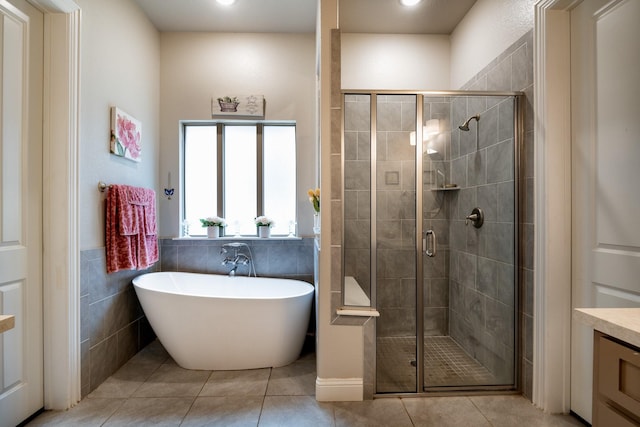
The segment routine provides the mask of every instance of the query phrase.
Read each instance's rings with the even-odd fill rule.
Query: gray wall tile
[[[479,207],[486,209],[485,225],[474,234],[468,231],[464,234],[452,223],[450,233],[450,334],[472,354],[477,354],[494,374],[505,375],[513,367],[514,343],[498,342],[492,336],[489,327],[500,329],[502,335],[513,336],[515,295],[513,250],[515,233],[514,214],[513,136],[512,103],[508,98],[491,98],[486,101],[486,111],[466,111],[462,101],[453,98],[451,115],[454,123],[465,121],[472,114],[481,113],[479,147],[486,147],[487,182],[494,186],[475,186],[482,183],[474,174],[479,170],[467,164],[467,181],[462,183],[462,190],[458,196],[449,198],[454,217],[461,221],[469,212],[471,198],[464,191],[467,186],[474,186]],[[465,85],[464,89],[511,90],[524,90],[526,97],[525,129],[527,130],[522,157],[524,175],[532,179],[525,184],[525,210],[523,218],[526,223],[523,241],[524,277],[531,282],[522,288],[532,293],[533,243],[533,145],[532,30],[498,57]],[[475,327],[464,318],[464,307],[471,307],[476,299],[469,286],[470,279],[464,277],[463,271],[469,269],[469,254],[461,257],[462,251],[474,251],[477,244],[478,258],[476,291],[485,297],[487,329]],[[467,132],[460,132],[461,139],[459,153],[454,152],[456,132],[452,140],[452,176],[462,176],[463,172],[461,165],[465,154],[470,154]],[[531,369],[523,369],[525,394],[531,383]],[[525,348],[533,338],[524,333]],[[525,294],[525,304],[530,310],[532,304]],[[481,105],[474,99],[465,107]],[[479,346],[480,342],[486,342],[486,347]],[[459,267],[461,261],[466,267]]]
[[[525,88],[533,83],[533,72],[532,55],[528,54],[528,50],[532,50],[532,48],[523,43],[512,55],[512,90],[519,91]]]
[[[114,335],[102,341],[98,344],[90,348],[90,353],[89,357],[91,362],[90,371],[90,389],[93,390],[118,369],[117,360],[117,337]]]
[[[503,90],[506,86],[507,90],[511,90],[512,84],[512,62],[511,57],[507,57],[486,73],[487,75],[487,90]]]
[[[486,159],[486,150],[482,150],[469,154],[467,157],[467,186],[476,186],[485,184],[487,180],[487,172]]]
[[[498,107],[493,107],[486,111],[483,110],[478,125],[478,131],[479,135],[478,146],[480,148],[485,148],[496,144],[499,140],[498,134],[499,126]]]
[[[484,185],[477,188],[477,205],[483,210],[484,216],[484,220],[490,222],[495,221],[499,221],[498,216],[498,189],[497,185]],[[511,221],[513,221],[513,217],[511,217]]]
[[[508,139],[512,139],[514,134],[514,102],[512,99],[508,99],[498,104],[498,141],[504,141]]]
[[[496,183],[514,179],[514,169],[513,162],[514,158],[513,145],[513,140],[508,140],[487,148],[487,183]]]
[[[81,395],[82,399],[90,393],[91,389],[91,385],[90,381],[91,375],[90,350],[90,340],[85,340],[81,342]]]

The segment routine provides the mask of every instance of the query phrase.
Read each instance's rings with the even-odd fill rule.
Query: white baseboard
[[[363,401],[363,378],[330,378],[326,379],[317,377],[316,382],[316,400],[321,402],[340,401]]]

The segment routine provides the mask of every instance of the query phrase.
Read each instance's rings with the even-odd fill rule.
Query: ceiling
[[[413,7],[401,6],[399,0],[340,0],[340,27],[343,32],[370,33],[430,34],[451,34],[455,28],[477,0],[423,0],[417,5]]]
[[[316,24],[317,0],[238,0],[233,6],[221,6],[213,0],[134,0],[149,18],[159,31],[249,32],[288,32],[297,33],[314,32]],[[432,34],[450,34],[477,0],[424,0],[413,8],[401,6],[398,0],[339,0],[340,8],[340,28],[345,32],[375,33]]]

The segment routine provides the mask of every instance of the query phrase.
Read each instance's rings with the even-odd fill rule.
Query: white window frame
[[[216,166],[217,184],[217,196],[218,216],[224,217],[225,210],[224,185],[224,151],[225,137],[224,128],[232,126],[256,126],[256,148],[257,160],[256,164],[257,174],[257,211],[255,216],[265,215],[264,210],[264,180],[263,131],[266,126],[280,126],[293,127],[295,133],[296,165],[295,195],[296,201],[293,214],[295,224],[297,224],[297,151],[298,147],[297,140],[297,123],[293,121],[279,121],[261,120],[257,121],[247,120],[212,120],[208,121],[180,121],[180,130],[181,183],[180,214],[180,223],[183,224],[186,218],[185,195],[186,197],[185,176],[186,165],[185,160],[186,128],[190,126],[217,126],[217,162]],[[182,237],[207,235],[204,229],[200,232],[193,232],[201,228],[200,223],[196,224],[189,224],[189,234],[185,235],[185,227],[180,227]],[[257,237],[257,229],[255,234],[243,234],[239,237]],[[225,235],[233,237],[233,231],[227,231]],[[286,232],[271,235],[280,236],[287,236]]]

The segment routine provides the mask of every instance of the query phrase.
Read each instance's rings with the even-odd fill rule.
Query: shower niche
[[[343,238],[344,306],[373,306],[381,315],[376,320],[374,377],[376,394],[482,390],[511,390],[519,388],[518,345],[518,195],[519,147],[522,142],[522,94],[499,92],[378,92],[344,91],[343,96]]]

